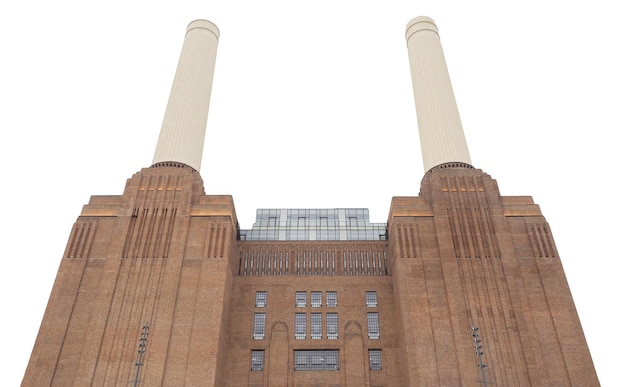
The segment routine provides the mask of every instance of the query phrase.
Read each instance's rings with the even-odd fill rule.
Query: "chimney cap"
[[[220,33],[220,32],[217,26],[213,23],[207,20],[201,19],[197,19],[191,22],[190,22],[188,26],[187,27],[187,33],[191,31],[193,29],[199,28],[208,30],[212,33],[219,39]]]
[[[407,23],[406,32],[406,39],[408,40],[411,35],[420,31],[425,30],[430,30],[438,35],[438,29],[433,19],[429,17],[425,16],[419,16],[412,19]]]

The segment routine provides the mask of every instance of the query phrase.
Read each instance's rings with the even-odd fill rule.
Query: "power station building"
[[[200,19],[189,24],[152,165],[129,178],[122,195],[92,196],[72,228],[22,386],[217,386],[221,387],[458,386],[599,386],[597,377],[549,225],[530,196],[501,196],[495,179],[472,166],[436,26],[430,18],[418,17],[408,23],[406,34],[424,166],[420,192],[413,197],[392,197],[387,223],[371,223],[366,208],[305,209],[259,209],[254,227],[244,230],[238,223],[232,196],[205,195],[200,168],[219,32],[214,24]]]

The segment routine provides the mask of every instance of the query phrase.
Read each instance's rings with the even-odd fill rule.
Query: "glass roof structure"
[[[239,230],[239,240],[267,241],[298,240],[387,240],[386,223],[369,223],[369,210],[364,208],[337,208],[335,209],[257,209],[256,220],[251,229]]]

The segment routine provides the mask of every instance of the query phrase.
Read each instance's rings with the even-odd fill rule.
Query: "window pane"
[[[326,306],[329,307],[337,307],[337,292],[335,291],[327,291],[326,294]]]
[[[309,351],[295,351],[295,360],[296,370],[298,370],[299,366],[306,366],[308,360],[307,359],[307,352]]]
[[[306,338],[306,313],[296,313],[295,316],[295,338],[299,340],[302,340]]]
[[[322,337],[322,314],[320,313],[312,313],[311,316],[311,338],[314,339],[321,339]]]
[[[264,360],[264,351],[262,350],[254,350],[252,351],[251,360],[251,370],[254,371],[261,371],[263,370]]]
[[[256,301],[255,303],[256,307],[266,307],[267,299],[267,292],[265,291],[257,291],[256,294]]]
[[[265,313],[255,313],[254,319],[253,338],[253,339],[258,340],[264,339],[265,321]]]
[[[306,292],[299,291],[297,292],[296,293],[296,307],[306,307]]]
[[[377,295],[376,291],[367,291],[366,294],[366,306],[369,307],[377,307]]]
[[[369,340],[370,339],[379,339],[380,337],[378,314],[379,313],[373,313],[369,312],[371,313],[367,313],[368,333]]]
[[[319,371],[338,370],[338,358],[339,350],[296,350],[294,353],[295,360],[294,362],[296,371]]]
[[[381,350],[377,349],[370,349],[369,352],[370,369],[373,370],[381,370],[382,368]]]
[[[327,339],[335,340],[338,339],[338,317],[337,313],[327,313],[327,320],[326,324],[327,330]]]
[[[311,292],[311,306],[314,307],[321,307],[322,305],[322,292],[320,291],[315,291]]]

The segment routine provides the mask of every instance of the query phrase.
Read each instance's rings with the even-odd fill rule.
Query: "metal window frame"
[[[366,291],[365,295],[366,301],[366,307],[378,307],[377,298],[377,292],[375,291]]]
[[[376,312],[368,312],[367,314],[368,336],[369,339],[380,339],[380,326],[379,322],[378,313]]]
[[[382,350],[378,349],[370,349],[368,350],[369,360],[370,370],[376,370],[374,371],[382,370]]]
[[[325,350],[294,350],[294,371],[339,371],[339,349],[327,349]]]
[[[255,307],[262,308],[266,307],[267,305],[267,291],[257,291],[255,297]]]
[[[253,339],[256,340],[260,340],[264,339],[265,333],[265,326],[266,314],[264,313],[255,313],[254,315],[253,332]]]
[[[323,325],[322,318],[322,313],[311,313],[311,319],[310,317],[311,327],[311,339],[318,340],[322,339],[323,332],[322,325]]]
[[[322,291],[311,291],[311,307],[316,308],[322,307]]]
[[[298,307],[306,307],[306,299],[307,299],[306,295],[306,291],[296,291],[295,296],[295,306]]]
[[[296,341],[297,340],[302,340],[306,339],[306,323],[307,319],[306,317],[306,313],[296,313],[295,316],[294,333]]]
[[[264,350],[252,350],[251,353],[251,371],[263,371],[264,365]]]
[[[330,308],[332,307],[333,308],[337,307],[338,303],[338,295],[336,291],[327,291],[326,294],[326,307]]]

